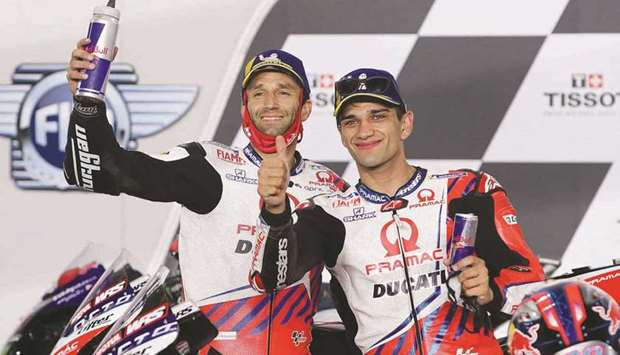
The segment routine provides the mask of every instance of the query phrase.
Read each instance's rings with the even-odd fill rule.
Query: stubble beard
[[[276,127],[264,127],[263,123],[260,119],[254,118],[261,115],[252,115],[252,120],[255,126],[263,133],[268,135],[275,136],[281,135],[285,133],[293,123],[294,118],[291,113],[286,112],[282,115],[283,117],[282,122],[286,122],[286,124],[282,126]]]

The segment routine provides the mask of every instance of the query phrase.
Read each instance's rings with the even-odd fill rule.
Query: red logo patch
[[[417,196],[420,203],[429,202],[430,202],[435,200],[435,193],[433,190],[429,189],[422,189],[418,192]]]
[[[407,218],[401,218],[400,220],[403,224],[407,224],[409,226],[410,232],[409,238],[405,238],[405,236],[401,235],[403,247],[405,253],[419,249],[417,245],[418,233],[417,227],[411,219]],[[381,231],[381,242],[386,251],[385,257],[395,256],[400,254],[400,249],[398,241],[398,238],[394,238],[395,242],[390,242],[388,238],[387,234],[389,227],[396,223],[393,219],[390,222],[386,223],[383,227]],[[397,231],[393,232],[397,235]]]

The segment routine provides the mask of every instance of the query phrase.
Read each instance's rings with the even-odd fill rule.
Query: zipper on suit
[[[396,210],[393,210],[392,217],[395,223],[397,232],[397,238],[401,256],[404,268],[405,278],[409,295],[410,304],[412,313],[414,318],[415,336],[414,344],[418,343],[420,348],[416,349],[416,354],[425,355],[424,342],[422,330],[418,325],[417,310],[416,312],[415,303],[413,297],[413,289],[411,286],[411,282],[408,269],[408,266],[406,262],[405,251],[402,239],[400,230],[402,223],[398,214]]]

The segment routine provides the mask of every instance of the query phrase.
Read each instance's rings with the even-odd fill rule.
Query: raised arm
[[[249,278],[252,285],[257,291],[268,292],[282,288],[297,281],[313,266],[323,262],[333,267],[344,243],[345,229],[343,223],[329,214],[320,206],[315,204],[312,199],[299,205],[292,218],[290,204],[286,194],[289,178],[288,160],[285,153],[286,147],[283,139],[280,135],[276,140],[277,154],[263,158],[259,174],[258,191],[264,203],[259,220],[259,230],[253,253]]]
[[[205,158],[205,151],[201,144],[194,142],[177,147],[164,154],[152,156],[136,151],[128,151],[120,147],[106,116],[106,105],[99,100],[81,97],[76,97],[73,111],[70,119],[64,165],[65,178],[69,184],[80,186],[87,190],[114,195],[122,193],[154,201],[170,202],[175,201],[198,213],[207,213],[217,205],[221,197],[222,189],[221,177]]]
[[[166,153],[152,156],[139,152],[124,150],[117,142],[112,128],[107,119],[105,102],[87,97],[77,95],[69,125],[64,166],[65,178],[69,184],[80,186],[86,190],[114,195],[122,193],[154,201],[178,202],[197,213],[208,213],[218,204],[222,191],[221,177],[205,158],[206,152],[200,143],[193,142],[179,146]],[[71,90],[75,95],[78,82],[85,79],[87,70],[94,68],[93,57],[85,48],[91,41],[87,38],[77,41],[76,48],[72,51],[66,76]]]

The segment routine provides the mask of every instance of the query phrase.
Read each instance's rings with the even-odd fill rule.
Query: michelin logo
[[[11,175],[17,186],[22,189],[73,190],[65,181],[62,168],[66,143],[68,125],[73,103],[65,76],[66,64],[22,64],[17,67],[12,77],[12,84],[0,86],[0,135],[11,139]],[[106,92],[106,99],[108,118],[114,129],[117,141],[124,149],[137,149],[137,139],[155,134],[165,129],[181,118],[191,107],[198,95],[198,87],[189,85],[137,85],[138,77],[132,65],[119,63],[112,65]],[[89,157],[89,162],[95,171],[98,167],[98,157]],[[87,150],[82,154],[86,160]]]

